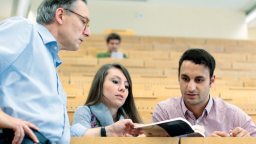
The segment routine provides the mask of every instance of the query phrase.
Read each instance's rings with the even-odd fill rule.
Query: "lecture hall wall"
[[[126,2],[110,1],[106,2],[92,1],[88,0],[88,6],[90,13],[90,20],[91,18],[90,28],[91,32],[95,34],[103,34],[104,29],[132,29],[135,31],[135,35],[150,36],[163,36],[186,37],[213,38],[236,39],[248,39],[248,31],[247,26],[245,23],[245,18],[246,16],[244,12],[236,10],[214,9],[205,8],[179,7],[159,5],[146,4],[142,2]],[[41,0],[33,1],[32,0],[31,11],[29,14],[29,19],[35,23],[36,10]]]
[[[2,22],[5,18],[0,17],[0,22]]]
[[[248,39],[252,40],[256,40],[256,28],[249,28],[248,31]]]
[[[245,14],[241,11],[232,10],[216,9],[196,8],[186,7],[178,7],[158,5],[152,5],[139,3],[137,4],[130,2],[93,2],[88,5],[90,12],[90,18],[92,19],[91,28],[92,33],[102,33],[104,29],[110,28],[111,29],[133,29],[136,35],[163,36],[191,37],[223,38],[232,39],[247,39],[247,26],[245,23]],[[136,18],[138,13],[142,15],[141,19]]]

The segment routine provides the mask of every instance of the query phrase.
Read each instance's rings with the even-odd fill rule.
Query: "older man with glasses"
[[[0,134],[0,143],[11,143],[15,144],[26,143],[53,143],[68,144],[70,141],[70,126],[66,107],[67,97],[62,87],[56,68],[62,63],[58,55],[59,50],[68,50],[73,51],[78,50],[79,46],[85,38],[90,36],[89,23],[89,12],[86,4],[86,0],[43,0],[38,10],[37,20],[38,24],[34,26],[31,22],[26,19],[18,17],[12,17],[0,23],[0,113],[0,128],[2,131]],[[109,131],[122,130],[128,127],[133,127],[134,125],[129,119],[116,125]]]

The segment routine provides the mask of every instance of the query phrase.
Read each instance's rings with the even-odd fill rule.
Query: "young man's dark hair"
[[[210,78],[212,77],[214,72],[215,66],[216,65],[215,60],[211,54],[210,54],[206,51],[202,49],[190,49],[186,51],[181,57],[179,61],[179,74],[180,72],[180,68],[182,64],[182,63],[184,60],[188,60],[194,62],[196,64],[203,64],[201,63],[205,64],[205,66],[209,68],[210,72]]]
[[[118,34],[114,33],[112,33],[108,35],[107,38],[107,44],[111,39],[115,39],[119,40],[119,44],[121,42],[121,38]]]

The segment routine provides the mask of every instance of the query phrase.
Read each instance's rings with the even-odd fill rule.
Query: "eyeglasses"
[[[85,25],[84,32],[88,26],[89,28],[89,22],[90,22],[89,18],[87,18],[69,9],[63,9],[71,12],[74,14],[75,14],[81,18],[82,18],[83,25]],[[85,19],[85,20],[84,21],[84,19]]]

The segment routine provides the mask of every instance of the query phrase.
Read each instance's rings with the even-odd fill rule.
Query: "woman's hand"
[[[125,119],[121,120],[109,126],[104,127],[106,128],[106,133],[107,137],[132,137],[132,135],[137,134],[143,134],[143,130],[137,129],[132,129],[136,126],[135,125],[132,121],[133,120],[128,119]]]

